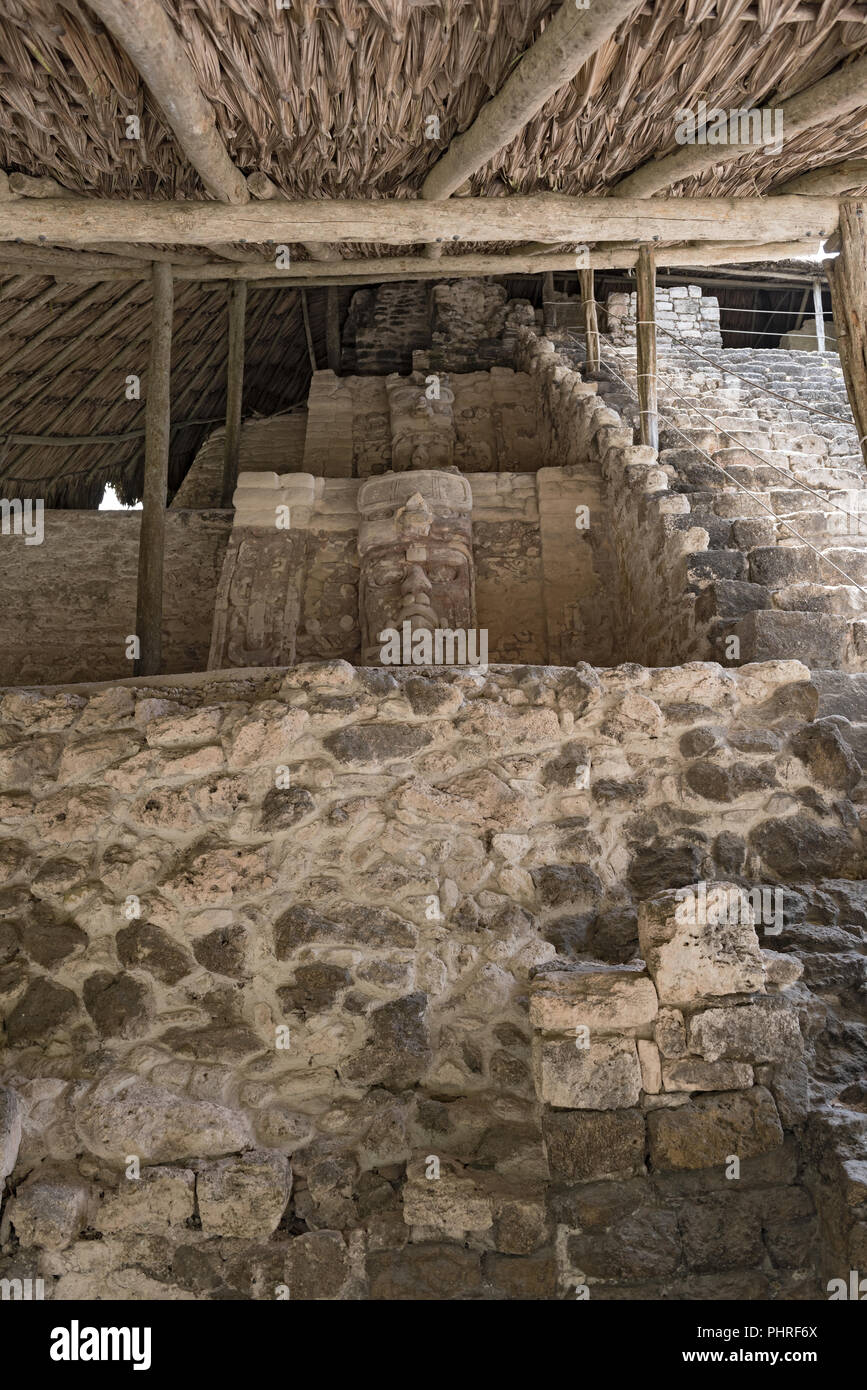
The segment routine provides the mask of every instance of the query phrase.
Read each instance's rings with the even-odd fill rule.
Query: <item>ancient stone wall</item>
[[[314,373],[308,403],[304,471],[323,477],[364,477],[408,467],[417,449],[430,455],[424,467],[458,466],[464,473],[534,471],[544,461],[539,452],[535,398],[529,377],[508,367],[495,367],[488,371],[434,375],[420,371],[405,375],[339,377],[330,370]],[[275,460],[249,471],[290,471]]]
[[[48,510],[44,512],[44,541],[40,544],[25,544],[25,536],[0,536],[0,586],[6,599],[0,608],[0,681],[8,684],[122,678],[132,670],[126,640],[135,628],[140,512]],[[166,521],[165,597],[162,660],[170,673],[206,668],[216,593],[233,516],[228,511],[168,511]]]
[[[700,527],[708,538],[686,561],[685,586],[696,602],[691,633],[641,659],[678,660],[726,655],[729,638],[736,637],[739,659],[750,660],[795,654],[817,666],[864,670],[867,656],[867,480],[836,357],[778,352],[709,352],[706,362],[683,350],[660,353],[660,452],[658,460],[670,492],[668,525],[691,536]],[[623,387],[634,380],[634,355],[611,348],[613,380],[605,388],[605,399],[637,427],[634,391]],[[656,554],[665,553],[659,536],[652,541]],[[633,513],[636,533],[643,521]]]
[[[239,471],[257,471],[279,468],[281,472],[300,471],[303,465],[307,421],[305,408],[286,414],[244,421],[241,429],[239,455]],[[218,427],[202,444],[171,504],[172,509],[219,508],[222,504],[222,484],[225,444],[225,427]]]
[[[532,326],[537,320],[528,301],[510,300],[504,287],[491,281],[467,278],[431,284],[403,282],[362,289],[353,296],[344,332],[342,373],[366,375],[408,374],[412,370],[463,373],[488,370],[494,366],[511,366],[517,326]]]
[[[659,342],[663,345],[681,340],[714,347],[721,347],[720,310],[716,296],[703,296],[698,284],[668,287],[656,286],[654,319],[657,325]],[[612,342],[619,344],[634,343],[636,334],[637,294],[618,292],[609,294],[605,306],[605,325]]]
[[[559,663],[588,659],[600,662],[616,659],[618,575],[599,468],[574,465],[539,469],[535,474],[470,474],[461,479],[471,498],[471,550],[475,573],[475,626],[487,632],[489,661]],[[360,589],[359,538],[363,525],[362,480],[318,478],[306,474],[242,473],[235,496],[234,523],[215,603],[214,636],[208,663],[211,669],[256,665],[284,665],[299,659],[339,657],[361,661],[364,596]],[[428,484],[433,474],[413,471],[388,475],[392,488],[404,488],[407,497]],[[578,528],[581,510],[592,507],[590,526]]]
[[[841,672],[817,682],[799,662],[647,669],[357,670],[340,661],[280,670],[5,693],[0,704],[0,981],[5,1019],[0,1098],[0,1179],[9,1176],[0,1229],[0,1277],[42,1277],[51,1298],[788,1298],[820,1297],[820,1280],[857,1268],[865,1229],[867,1130],[859,1081],[867,910],[857,764],[840,731],[867,718],[867,690]],[[756,909],[691,928],[683,906],[759,890]]]

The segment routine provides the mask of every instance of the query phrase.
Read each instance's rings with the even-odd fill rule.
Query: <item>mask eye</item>
[[[370,571],[370,582],[376,587],[384,587],[398,583],[402,578],[405,567],[390,560],[384,560],[375,564]]]
[[[459,573],[459,568],[454,565],[441,564],[429,566],[428,573],[431,582],[442,584],[453,582],[457,577]]]

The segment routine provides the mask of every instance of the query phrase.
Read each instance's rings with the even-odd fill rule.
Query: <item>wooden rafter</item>
[[[787,101],[777,104],[784,139],[788,140],[816,126],[824,126],[867,104],[867,54],[841,67]],[[615,199],[649,198],[679,182],[699,176],[710,168],[734,161],[746,154],[755,154],[757,146],[751,143],[736,143],[727,145],[685,144],[675,152],[645,164],[616,184],[609,194]],[[775,104],[772,97],[764,104],[766,108]]]
[[[776,186],[770,191],[774,195],[806,194],[812,196],[836,196],[867,185],[867,160],[852,160],[828,165],[809,171]]]
[[[620,24],[635,13],[641,0],[608,0],[605,4],[579,8],[570,0],[565,1],[546,26],[540,37],[521,58],[501,88],[483,108],[467,130],[453,138],[448,148],[428,174],[420,191],[421,199],[438,201],[449,197],[516,137],[556,91],[572,79],[614,33]],[[442,251],[434,242],[428,251]]]
[[[126,53],[161,108],[182,150],[208,190],[216,199],[231,204],[247,203],[251,196],[244,176],[233,163],[217,131],[213,110],[201,91],[195,71],[178,32],[157,0],[87,0],[88,4]],[[315,242],[306,248],[313,257],[324,248]]]

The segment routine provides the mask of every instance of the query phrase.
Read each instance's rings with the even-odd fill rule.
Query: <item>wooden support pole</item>
[[[822,287],[819,279],[815,279],[812,286],[815,321],[815,327],[818,353],[825,352],[825,346],[824,313],[822,299]]]
[[[164,262],[155,262],[152,271],[152,311],[149,365],[146,384],[145,455],[143,502],[139,548],[136,629],[140,645],[140,656],[134,667],[136,676],[160,674],[162,662],[163,580],[170,430],[170,390],[173,302],[172,268]]]
[[[309,358],[312,370],[315,373],[318,369],[315,350],[312,336],[306,290],[302,287],[301,296],[302,316]]]
[[[546,333],[554,323],[554,276],[553,271],[546,271],[543,275],[543,321]]]
[[[579,270],[579,274],[584,326],[586,354],[585,369],[588,374],[596,374],[600,369],[600,349],[597,310],[595,296],[594,271],[590,268]]]
[[[644,243],[640,246],[636,272],[637,294],[636,333],[638,388],[640,411],[640,435],[642,443],[658,449],[657,378],[657,357],[655,311],[655,258],[653,248]]]
[[[835,335],[849,400],[858,433],[863,458],[867,464],[867,313],[867,199],[845,200],[840,204],[840,231],[841,247],[839,257],[826,263],[830,284]]]
[[[341,353],[341,342],[340,333],[338,288],[330,285],[326,290],[326,344],[328,368],[336,374],[340,373]]]
[[[245,281],[233,282],[229,290],[228,323],[228,350],[225,441],[222,492],[222,507],[230,508],[237,483],[240,447],[244,367],[247,285]]]

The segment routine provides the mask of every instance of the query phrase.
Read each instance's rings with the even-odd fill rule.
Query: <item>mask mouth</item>
[[[430,606],[417,602],[406,605],[400,612],[399,624],[409,620],[413,628],[425,629],[433,632],[438,627],[438,616]]]

